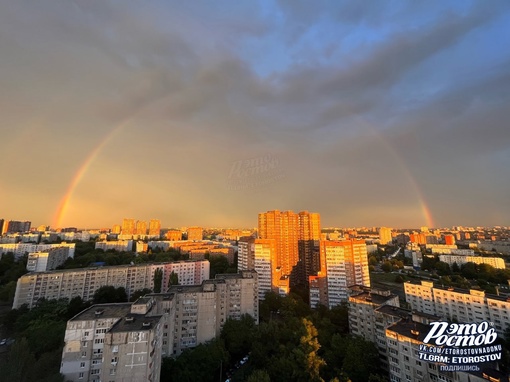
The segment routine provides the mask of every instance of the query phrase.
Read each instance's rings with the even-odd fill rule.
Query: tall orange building
[[[135,219],[129,219],[125,218],[123,219],[122,228],[122,234],[125,235],[132,235],[135,233],[136,225]]]
[[[318,242],[320,239],[320,215],[317,213],[311,213],[304,211],[297,214],[292,211],[283,211],[275,210],[260,213],[258,217],[258,237],[261,239],[274,239],[276,243],[276,249],[275,264],[272,264],[273,274],[273,279],[280,279],[280,290],[286,289],[283,280],[287,280],[287,284],[303,284],[307,282],[307,278],[310,274],[314,274],[319,269]],[[317,243],[317,250],[314,249]]]
[[[147,222],[145,221],[137,221],[136,224],[136,229],[135,233],[138,235],[146,235],[147,233]]]
[[[149,223],[149,236],[155,236],[159,237],[161,233],[161,221],[157,219],[151,219]]]
[[[320,268],[319,243],[321,236],[320,215],[317,213],[310,213],[307,211],[301,211],[298,215],[299,237],[298,241],[299,263],[299,281],[302,283],[306,283],[310,275],[316,275]]]

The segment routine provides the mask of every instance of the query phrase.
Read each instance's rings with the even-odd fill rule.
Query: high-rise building
[[[205,280],[200,285],[174,286],[166,293],[149,294],[133,303],[101,304],[90,307],[69,320],[67,324],[60,371],[67,381],[79,382],[84,381],[159,381],[161,360],[163,356],[176,357],[186,350],[211,340],[218,336],[227,319],[239,319],[244,315],[250,315],[258,323],[257,273],[253,271],[243,271],[237,274],[217,275],[214,280]]]
[[[112,231],[110,231],[114,234],[119,234],[121,233],[121,229],[122,229],[121,225],[117,224],[115,224],[114,226],[113,224]]]
[[[6,221],[8,222],[4,222],[3,233],[11,233],[26,232],[30,231],[31,223],[30,221]]]
[[[276,244],[276,252],[275,261],[272,265],[273,279],[273,284],[277,284],[281,289],[281,293],[287,293],[292,278],[293,283],[296,279],[298,274],[298,263],[299,259],[298,248],[298,235],[299,235],[297,214],[291,211],[283,211],[274,210],[258,214],[258,239],[274,239]]]
[[[136,227],[135,234],[143,236],[147,234],[147,222],[145,221],[137,221],[136,223]]]
[[[152,315],[151,310],[153,302],[150,298],[142,298],[133,303],[101,304],[90,307],[69,320],[66,328],[60,373],[65,376],[66,381],[78,382],[83,381],[151,381],[158,382],[160,377],[163,315]]]
[[[299,283],[306,283],[310,275],[317,275],[320,269],[319,242],[321,238],[321,234],[320,215],[317,213],[310,213],[307,211],[301,211],[298,215],[299,236],[298,241],[299,265],[300,263],[299,272]]]
[[[135,219],[128,218],[124,218],[123,220],[122,227],[122,234],[125,235],[131,235],[135,234],[136,227],[136,223]]]
[[[161,221],[157,219],[151,219],[149,223],[149,236],[154,237],[159,237],[161,233]]]
[[[316,304],[317,296],[326,295],[329,307],[331,308],[347,301],[348,295],[348,287],[355,285],[370,287],[370,283],[366,245],[363,240],[348,240],[344,241],[320,241],[320,250],[321,270],[318,277],[326,278],[326,282],[319,282],[316,277],[310,276],[308,281],[313,281],[314,285],[314,289],[310,291],[311,298]],[[321,287],[326,289],[326,291],[320,290]]]
[[[384,227],[380,227],[379,232],[380,244],[383,245],[391,244],[393,239],[392,238],[392,232],[391,228]]]
[[[259,299],[264,299],[266,293],[270,291],[277,291],[276,287],[279,283],[279,280],[273,280],[272,264],[276,261],[276,241],[273,239],[257,239],[250,237],[244,237],[239,240],[238,247],[238,270],[255,270],[258,275],[258,289]]]
[[[187,240],[194,241],[198,241],[203,240],[203,228],[199,227],[191,227],[187,228]]]

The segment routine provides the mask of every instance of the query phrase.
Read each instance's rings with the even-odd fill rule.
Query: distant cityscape
[[[465,269],[467,264],[496,272],[506,272],[510,250],[510,227],[470,227],[399,229],[386,227],[322,228],[319,213],[271,210],[259,214],[257,228],[250,229],[193,227],[163,228],[160,220],[142,221],[128,218],[108,229],[81,230],[73,227],[53,229],[47,226],[32,227],[30,221],[0,220],[0,257],[11,256],[15,262],[26,262],[26,271],[16,280],[11,309],[36,308],[40,301],[79,298],[84,301],[92,301],[102,287],[123,288],[129,300],[140,291],[146,291],[133,302],[111,303],[90,306],[67,321],[60,371],[66,381],[160,381],[161,361],[166,357],[177,357],[187,350],[217,338],[227,320],[238,320],[246,314],[259,323],[259,304],[271,293],[284,297],[294,290],[306,291],[309,309],[333,308],[348,304],[349,332],[370,341],[377,347],[382,368],[391,381],[465,381],[502,380],[497,361],[465,369],[446,369],[439,366],[446,361],[426,362],[419,350],[430,323],[445,320],[464,323],[490,321],[501,338],[510,327],[510,298],[508,284],[483,284],[484,288],[469,282],[463,289],[453,283],[452,269]],[[91,243],[93,251],[120,257],[122,253],[131,254],[124,263],[93,262],[71,269],[82,246],[78,243]],[[385,284],[378,279],[379,274],[392,274],[403,285],[398,292],[392,283]],[[230,272],[218,274],[212,267],[212,261],[224,261]],[[148,256],[164,253],[174,256],[171,261],[156,261]]]

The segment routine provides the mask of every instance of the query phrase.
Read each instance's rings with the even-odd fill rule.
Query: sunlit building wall
[[[177,276],[180,285],[196,285],[209,278],[210,272],[210,263],[206,260],[203,261],[182,261],[163,263],[114,266],[107,266],[95,268],[73,269],[31,273],[21,276],[18,280],[12,309],[16,309],[25,303],[31,309],[40,298],[52,299],[71,298],[78,296],[87,301],[92,299],[94,294],[100,287],[108,285],[125,288],[128,298],[134,291],[146,288],[154,291],[154,277],[156,270],[160,270],[162,274],[161,290],[166,291],[170,285],[170,275],[174,272]]]
[[[157,219],[151,219],[149,223],[149,236],[154,237],[159,237],[161,233],[161,221]]]
[[[391,228],[383,227],[382,226],[379,230],[379,234],[380,244],[384,245],[391,244],[393,239],[392,236],[392,232]]]
[[[203,228],[199,227],[189,227],[187,230],[187,239],[190,241],[199,241],[203,240]]]

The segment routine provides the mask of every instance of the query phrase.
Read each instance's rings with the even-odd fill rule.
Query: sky
[[[506,0],[452,1],[406,0],[356,1],[327,0],[223,1],[174,1],[15,0],[0,2],[0,151],[2,158],[0,189],[0,219],[32,221],[35,226],[98,228],[120,224],[123,218],[160,219],[163,226],[256,227],[258,213],[274,209],[319,212],[323,227],[389,226],[394,228],[510,225],[510,3]]]

